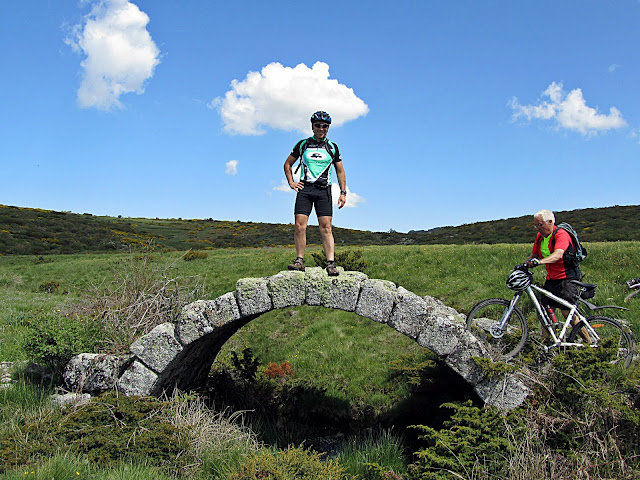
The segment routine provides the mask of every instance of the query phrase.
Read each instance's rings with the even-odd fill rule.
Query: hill
[[[132,245],[151,244],[160,249],[180,250],[237,247],[261,247],[291,245],[293,241],[293,225],[204,219],[156,219],[111,217],[0,205],[0,254],[38,255],[114,251],[125,249]],[[333,227],[337,245],[386,245],[419,244],[530,243],[534,236],[532,215],[521,217],[443,227],[427,231],[395,232],[374,232]],[[629,240],[640,240],[640,206],[619,206],[556,212],[558,220],[571,223],[585,242]],[[308,229],[308,243],[320,244],[320,236],[317,225]]]

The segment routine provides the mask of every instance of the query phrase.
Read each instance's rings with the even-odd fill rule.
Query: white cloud
[[[344,208],[354,208],[365,202],[365,198],[350,190],[347,185],[347,191],[346,202]],[[274,187],[273,190],[288,193],[296,193],[290,187],[288,183],[285,179],[282,179],[280,184]],[[334,205],[337,205],[340,191],[339,184],[337,183],[332,183],[331,188],[332,199]],[[299,179],[299,174],[294,174],[293,178],[296,183]]]
[[[229,160],[225,165],[225,174],[233,176],[237,174],[238,166],[239,162],[236,160]]]
[[[141,95],[144,91],[144,82],[153,75],[154,68],[160,63],[159,50],[146,29],[149,19],[148,15],[140,10],[136,5],[126,0],[105,0],[95,3],[91,11],[85,18],[85,23],[74,26],[72,37],[65,40],[74,50],[87,56],[81,64],[84,71],[81,85],[77,93],[78,104],[82,107],[94,107],[104,111],[123,107],[119,97],[123,94],[134,92]]]
[[[345,202],[344,208],[354,208],[361,204],[365,202],[365,198],[350,190],[348,186],[347,187],[346,204]],[[332,197],[334,205],[336,205],[339,197],[340,191],[339,184],[335,183],[331,185],[332,191]]]
[[[218,97],[211,102],[210,107],[218,109],[224,123],[224,130],[229,134],[260,135],[265,133],[265,127],[287,131],[298,130],[306,134],[310,129],[309,118],[313,112],[320,110],[328,111],[332,118],[332,126],[340,126],[346,122],[367,114],[369,108],[350,88],[329,77],[329,66],[322,62],[316,62],[311,69],[303,63],[291,68],[275,62],[267,65],[259,72],[249,72],[244,80],[231,82],[231,89],[225,94],[224,98]]]
[[[611,73],[618,69],[621,66],[617,64],[613,64],[608,67],[608,71]]]
[[[274,187],[273,186],[273,190],[284,192],[289,192],[293,193],[294,192],[291,188],[288,183],[285,179],[282,179],[280,184]]]
[[[528,120],[537,119],[548,120],[555,119],[558,127],[577,131],[584,135],[597,133],[603,131],[628,126],[618,108],[611,107],[608,114],[600,114],[596,108],[587,106],[581,89],[577,88],[565,94],[562,83],[553,82],[543,94],[550,100],[543,100],[536,105],[520,105],[516,97],[511,100],[511,106],[514,111],[513,116],[514,120],[525,116]]]

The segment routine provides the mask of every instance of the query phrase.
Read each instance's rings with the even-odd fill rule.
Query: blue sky
[[[0,62],[0,204],[123,217],[202,218],[280,223],[292,223],[294,195],[283,182],[283,163],[296,141],[310,135],[309,115],[322,108],[335,119],[328,137],[341,146],[349,192],[347,206],[334,214],[335,226],[376,231],[406,231],[532,214],[542,208],[556,210],[638,204],[640,141],[640,1],[336,1],[312,2],[121,0],[87,1],[27,0],[1,3]]]

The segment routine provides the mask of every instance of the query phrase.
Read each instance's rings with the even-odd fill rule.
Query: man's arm
[[[334,163],[337,177],[341,192],[346,192],[346,176],[344,168],[342,161]],[[346,194],[341,193],[338,200],[338,208],[341,209],[345,205],[346,201]]]
[[[289,155],[286,160],[284,164],[284,172],[288,183],[290,187],[297,192],[301,190],[304,186],[302,181],[295,182],[293,178],[292,167],[294,163],[295,163],[297,159],[291,155]]]

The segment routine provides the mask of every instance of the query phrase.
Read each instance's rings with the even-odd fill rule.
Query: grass
[[[368,412],[376,421],[410,403],[412,392],[411,379],[399,374],[391,365],[405,355],[416,363],[427,360],[430,356],[409,339],[387,327],[347,312],[306,306],[269,312],[249,323],[228,341],[218,358],[219,363],[228,364],[231,354],[250,346],[264,367],[270,362],[291,362],[296,380],[324,387],[327,397]],[[285,268],[294,255],[290,248],[208,249],[208,257],[183,261],[184,252],[29,256],[0,256],[0,361],[21,362],[29,359],[23,347],[29,321],[41,314],[63,314],[91,301],[96,291],[108,292],[111,285],[118,285],[126,274],[144,262],[149,275],[177,279],[185,285],[199,284],[197,295],[203,298],[213,298],[234,290],[239,278],[270,276]],[[511,293],[503,283],[511,268],[529,255],[530,245],[498,245],[360,246],[369,277],[390,280],[419,295],[430,295],[465,313],[479,300],[490,297],[510,298]],[[624,281],[640,274],[640,242],[587,243],[589,254],[582,266],[586,281],[599,284],[594,304],[622,304],[627,291]],[[97,477],[80,458],[61,451],[59,456],[43,463],[33,464],[39,468],[8,473],[8,478],[78,478],[76,471],[88,478],[164,478],[150,465],[131,464],[103,471]],[[0,437],[26,419],[39,418],[49,407],[46,399],[51,390],[20,380],[13,388],[0,391]],[[204,432],[195,479],[205,471],[210,479],[242,461],[244,451],[259,449],[249,435],[240,435],[242,441],[233,455],[219,455],[220,451],[231,452],[230,448],[216,449],[207,446],[207,422],[202,427],[184,429]],[[402,467],[379,461],[384,457],[372,439],[366,437],[355,440],[365,447],[353,448],[370,455],[366,460],[397,472]],[[637,337],[640,333],[640,304],[640,300],[625,305],[631,309],[622,315]],[[393,450],[396,441],[387,436],[383,447]],[[543,282],[543,269],[535,270],[536,281]],[[41,288],[47,284],[60,286],[52,290]],[[60,464],[69,463],[70,471]]]

